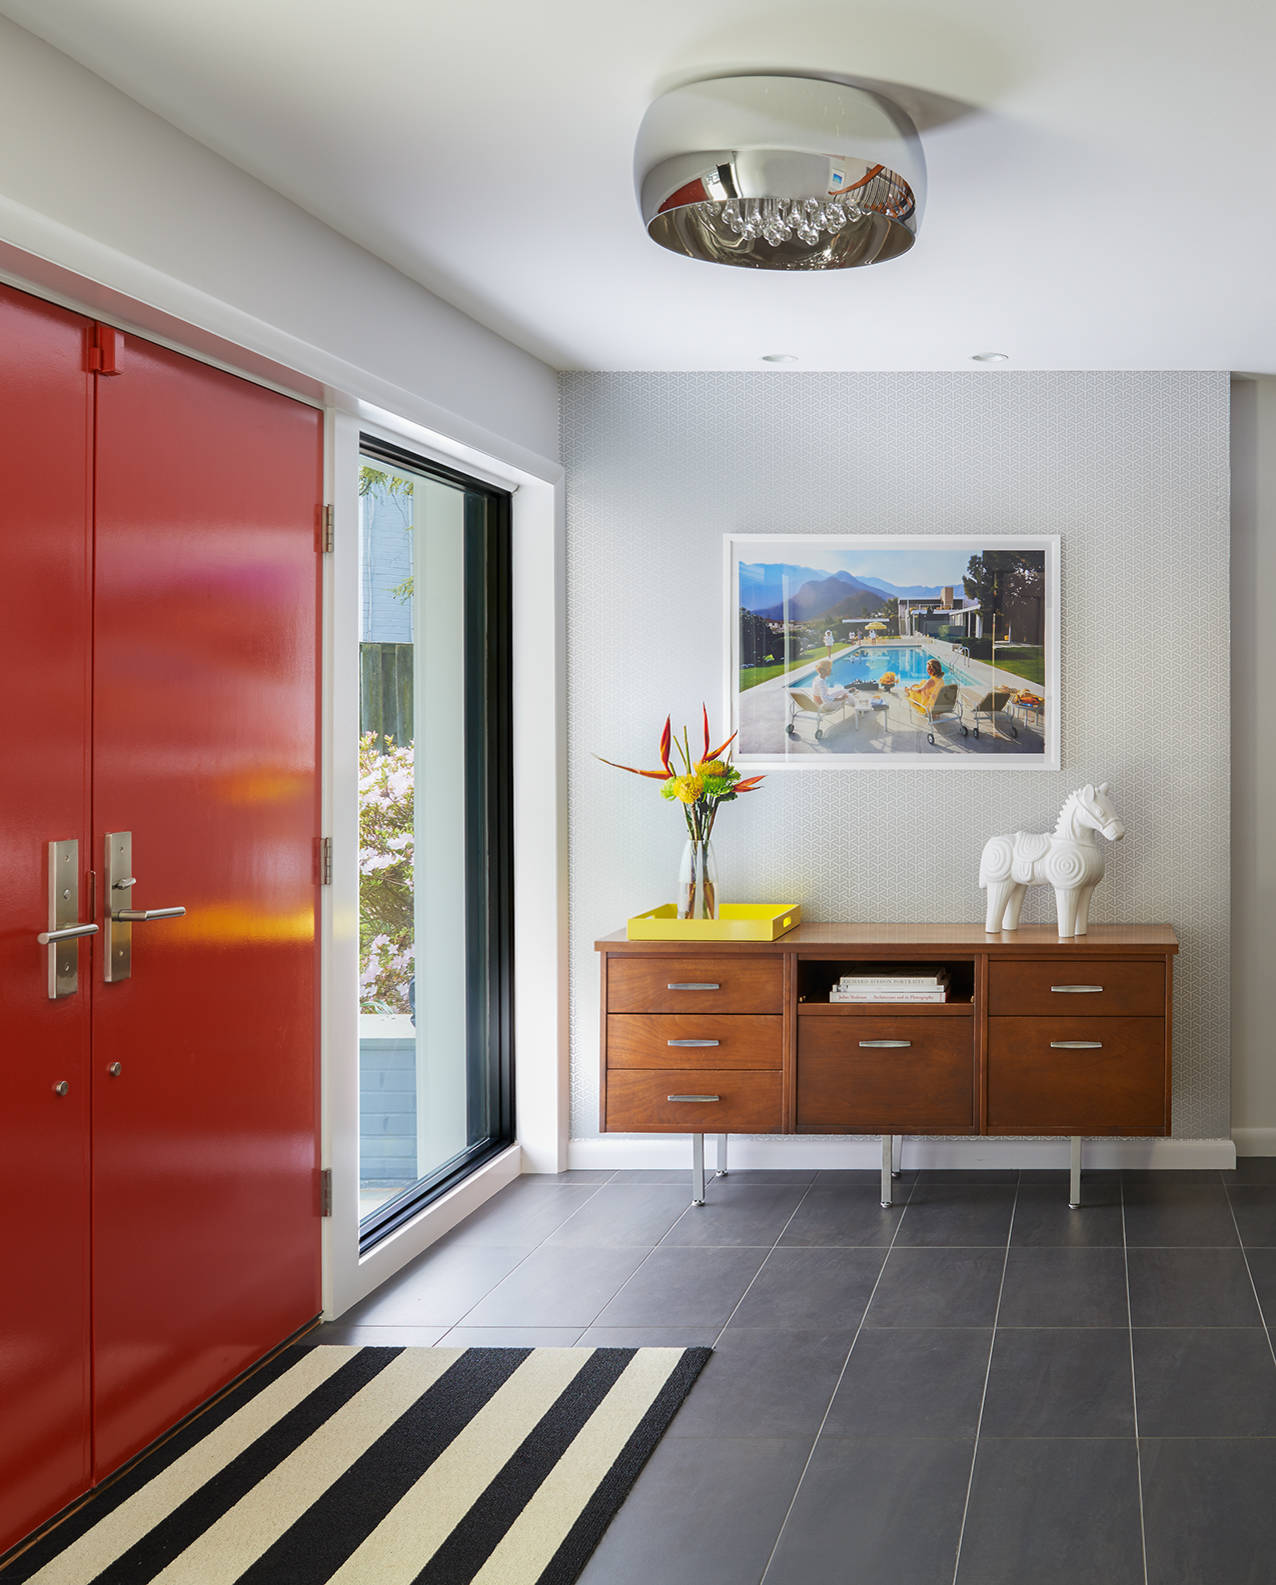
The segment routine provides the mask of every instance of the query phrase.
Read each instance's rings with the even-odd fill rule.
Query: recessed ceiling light
[[[985,363],[996,363],[1009,361],[1009,355],[1002,352],[997,352],[985,352],[972,355],[972,361],[977,361]]]
[[[762,355],[761,361],[776,364],[787,364],[794,363],[798,361],[797,355],[785,353],[774,353]]]

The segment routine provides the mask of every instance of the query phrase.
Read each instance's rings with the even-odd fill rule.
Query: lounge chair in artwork
[[[847,694],[840,698],[822,703],[812,695],[802,690],[792,688],[787,691],[789,696],[787,734],[792,737],[798,736],[796,721],[798,716],[811,716],[815,719],[814,738],[817,742],[824,737],[824,723],[835,720],[844,720],[848,712],[854,709],[853,695]]]
[[[1005,723],[1012,737],[1018,738],[1018,730],[1010,714],[1012,704],[1015,698],[1015,690],[1007,688],[996,688],[983,693],[981,697],[970,694],[965,705],[973,719],[973,737],[979,738],[981,721],[995,729],[997,715],[1005,715]]]
[[[970,733],[963,719],[963,707],[958,696],[958,685],[954,683],[944,683],[929,700],[908,696],[909,707],[919,719],[917,725],[925,722],[928,742],[934,746],[936,726],[957,725],[964,737]]]

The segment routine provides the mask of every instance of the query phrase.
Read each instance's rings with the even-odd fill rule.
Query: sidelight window
[[[510,982],[512,970],[509,497],[501,492],[366,439],[360,456],[359,1021],[361,1247],[369,1246],[512,1139]]]

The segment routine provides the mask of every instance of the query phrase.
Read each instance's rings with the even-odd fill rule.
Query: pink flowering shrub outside
[[[384,753],[378,750],[376,734],[369,732],[359,739],[359,904],[360,922],[359,989],[361,1012],[409,1013],[408,994],[414,971],[414,908],[413,885],[414,835],[414,756],[412,744],[399,746],[386,736]]]

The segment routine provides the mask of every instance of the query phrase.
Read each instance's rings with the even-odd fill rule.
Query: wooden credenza
[[[772,944],[630,942],[620,934],[597,941],[602,971],[601,1122],[603,1132],[703,1134],[817,1134],[1070,1136],[1074,1141],[1073,1201],[1078,1201],[1081,1136],[1163,1136],[1170,1132],[1172,967],[1179,942],[1170,926],[1095,926],[1084,938],[1060,939],[1052,926],[1030,926],[995,936],[965,925],[804,924]],[[950,976],[948,1002],[854,1004],[829,1002],[829,989],[844,972],[922,964],[943,966]],[[702,1144],[697,1143],[698,1195],[703,1198]]]

